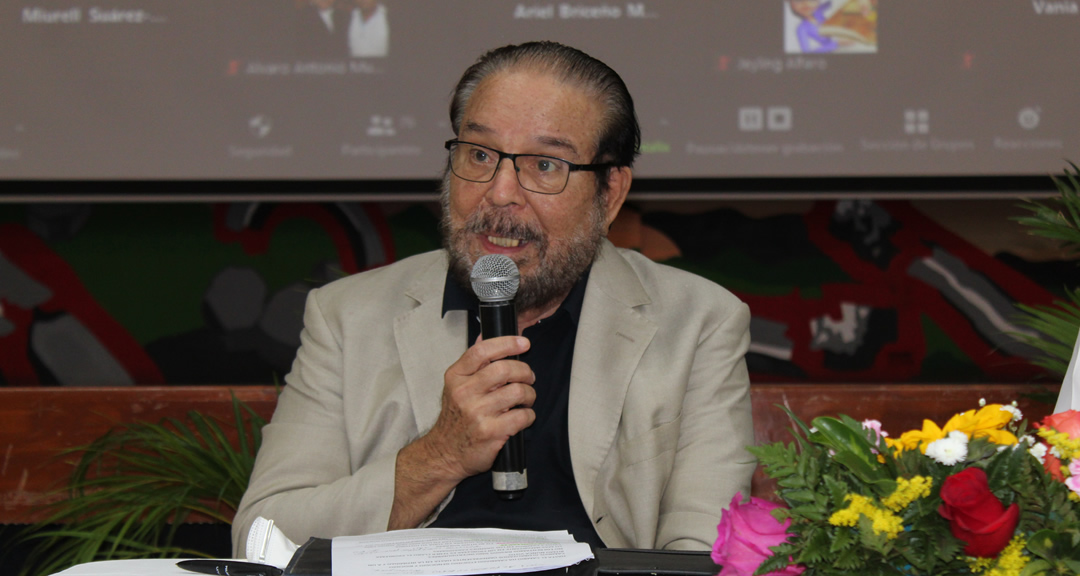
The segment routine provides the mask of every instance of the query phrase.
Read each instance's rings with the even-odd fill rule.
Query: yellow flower
[[[829,523],[835,526],[847,526],[851,527],[856,525],[860,515],[866,511],[873,508],[870,499],[858,494],[850,494],[844,499],[849,503],[847,508],[835,512],[829,519]]]
[[[873,531],[878,534],[885,534],[888,539],[895,539],[903,530],[902,518],[876,506],[870,498],[856,494],[850,494],[844,499],[849,503],[847,508],[837,511],[829,517],[829,524],[836,526],[847,526],[852,527],[857,525],[859,517],[864,516],[871,520]]]
[[[885,506],[894,512],[898,512],[917,499],[927,497],[931,494],[932,478],[927,476],[916,476],[910,479],[897,478],[897,489],[890,495],[882,501]]]
[[[904,530],[902,520],[899,516],[883,510],[875,509],[870,516],[872,523],[872,528],[875,533],[885,534],[888,539],[896,539]]]
[[[985,437],[990,441],[1001,446],[1014,446],[1020,441],[1015,435],[1007,430],[984,430],[975,432],[974,438]]]
[[[897,450],[912,450],[918,447],[925,455],[926,447],[932,442],[944,438],[952,431],[964,432],[970,438],[986,437],[995,444],[1004,445],[1015,445],[1018,441],[1015,435],[1003,428],[1012,420],[1012,412],[1003,409],[1001,404],[989,404],[977,410],[972,410],[953,416],[941,429],[931,420],[924,420],[922,430],[913,430],[903,433],[896,442],[886,438],[887,445]]]
[[[1072,440],[1067,433],[1058,432],[1048,427],[1042,427],[1037,430],[1037,434],[1045,440],[1050,445],[1057,448],[1063,459],[1072,459],[1080,457],[1080,439]]]
[[[929,420],[923,420],[923,430],[913,430],[902,433],[898,440],[891,443],[887,437],[886,440],[889,446],[895,448],[899,447],[900,450],[912,450],[918,448],[924,453],[927,445],[934,441],[945,437],[946,433],[933,422]]]
[[[945,435],[954,430],[961,431],[971,438],[987,437],[990,441],[1000,445],[1015,445],[1019,440],[1011,433],[1003,428],[1012,421],[1012,412],[1006,410],[999,404],[989,404],[977,410],[971,410],[957,415],[950,419],[943,429]]]
[[[1026,546],[1026,541],[1023,536],[1018,535],[1013,538],[1005,549],[1001,552],[996,560],[988,558],[968,558],[968,564],[972,571],[976,573],[982,572],[982,576],[1019,576],[1030,560],[1028,556],[1024,555],[1023,551]]]

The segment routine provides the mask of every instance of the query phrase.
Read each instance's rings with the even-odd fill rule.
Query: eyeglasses
[[[600,172],[614,165],[609,163],[587,164],[577,164],[552,156],[533,154],[511,154],[480,145],[454,139],[446,142],[445,146],[449,153],[449,163],[452,173],[459,178],[468,181],[482,183],[490,182],[494,177],[502,160],[508,157],[513,164],[518,181],[522,188],[535,193],[552,195],[561,193],[566,187],[571,172],[580,171]]]

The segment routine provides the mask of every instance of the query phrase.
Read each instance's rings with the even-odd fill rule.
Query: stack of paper
[[[567,531],[536,532],[495,529],[427,529],[393,531],[362,536],[336,537],[332,544],[332,569],[334,574],[363,574],[369,576],[424,576],[530,572],[570,566],[593,558],[590,545],[576,542]]]

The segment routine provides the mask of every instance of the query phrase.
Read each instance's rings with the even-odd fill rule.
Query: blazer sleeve
[[[232,528],[234,555],[243,556],[248,532],[254,519],[259,516],[274,520],[283,533],[296,543],[302,543],[312,536],[328,537],[343,534],[361,534],[386,531],[394,490],[396,450],[379,450],[369,446],[356,447],[350,444],[346,411],[342,333],[329,322],[320,304],[319,290],[312,290],[307,299],[301,345],[271,421],[263,430],[263,439],[248,488],[238,509]]]
[[[682,405],[682,416],[674,465],[660,505],[655,547],[669,549],[710,549],[715,538],[721,513],[735,493],[741,492],[744,497],[749,495],[751,478],[756,465],[756,459],[744,449],[753,442],[752,415],[748,373],[744,358],[750,343],[749,327],[750,313],[746,304],[729,297],[734,302],[710,331],[703,331],[694,355]]]

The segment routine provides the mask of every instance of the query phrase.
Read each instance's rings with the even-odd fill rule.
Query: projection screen
[[[515,2],[503,0],[15,0],[0,9],[0,179],[13,182],[94,180],[127,181],[425,181],[438,177],[446,159],[443,142],[453,137],[447,117],[449,94],[460,73],[487,48],[536,39],[557,40],[585,50],[619,70],[634,96],[644,136],[637,177],[671,182],[736,179],[1043,177],[1080,158],[1080,9],[1074,0],[654,0],[635,2]]]

